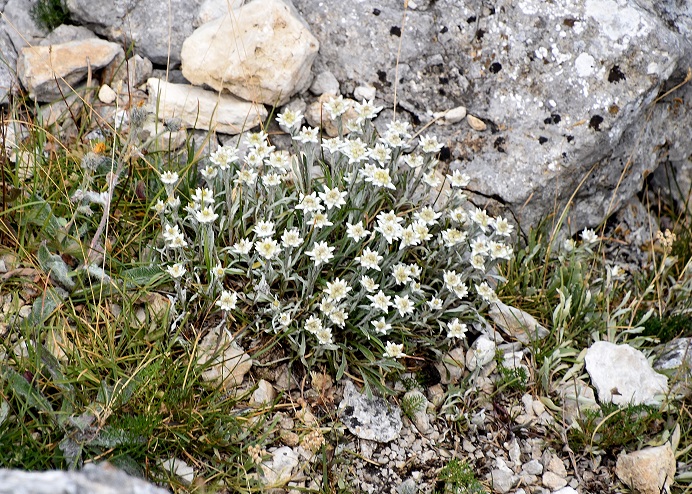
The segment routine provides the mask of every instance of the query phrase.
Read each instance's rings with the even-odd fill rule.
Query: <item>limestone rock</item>
[[[29,92],[31,96],[42,102],[50,102],[68,95],[71,91],[87,74],[89,66],[93,70],[97,70],[109,64],[123,50],[118,44],[94,38],[74,41],[57,45],[26,47],[21,50],[17,62],[17,72],[22,84]]]
[[[626,344],[618,345],[608,342],[601,341],[593,343],[587,351],[585,357],[585,366],[593,384],[597,388],[600,402],[612,402],[618,405],[639,404],[655,404],[661,401],[659,396],[668,392],[667,378],[653,370],[643,353]]]
[[[426,435],[433,431],[430,423],[430,419],[427,413],[428,407],[431,405],[423,393],[418,390],[411,390],[406,393],[402,399],[402,400],[409,400],[409,403],[418,405],[412,410],[413,414],[412,422],[421,434]]]
[[[339,82],[330,71],[325,71],[315,76],[310,87],[310,91],[314,94],[318,96],[326,93],[334,95],[339,94]]]
[[[97,38],[97,36],[90,30],[82,26],[62,24],[49,33],[46,37],[40,40],[39,45],[46,46],[60,44],[72,41],[81,40],[92,38]]]
[[[257,382],[257,389],[253,393],[250,400],[250,406],[264,406],[270,404],[276,397],[276,392],[273,387],[271,383],[263,379]]]
[[[299,459],[297,454],[291,447],[285,446],[279,448],[272,452],[272,459],[262,463],[262,480],[265,485],[272,486],[278,486],[286,484],[291,479],[293,469],[299,465]]]
[[[185,485],[190,485],[194,479],[194,470],[192,467],[182,460],[177,458],[170,458],[161,462],[160,467],[170,473],[178,477]]]
[[[293,7],[281,0],[264,0],[246,5],[230,14],[201,26],[184,42],[181,53],[183,74],[191,83],[199,85],[205,84],[219,91],[224,89],[246,100],[279,106],[285,104],[292,95],[307,88],[310,82],[312,63],[320,46]]]
[[[466,355],[466,368],[471,371],[473,371],[484,366],[489,363],[492,362],[495,356],[496,344],[489,338],[485,335],[481,335],[473,342]]]
[[[180,52],[183,42],[193,31],[192,23],[203,0],[168,0],[164,2],[157,0],[130,0],[126,1],[90,0],[67,0],[66,2],[72,21],[89,27],[98,34],[126,46],[133,44],[136,52],[157,64],[174,68],[180,63]]]
[[[455,384],[462,378],[465,366],[466,359],[465,356],[465,349],[458,347],[451,350],[443,356],[440,362],[436,362],[435,366],[439,372],[442,384]]]
[[[13,45],[6,31],[4,26],[0,23],[0,104],[5,103],[8,95],[14,86],[15,89],[18,85],[16,74],[16,65],[17,55]]]
[[[245,3],[244,0],[204,0],[200,7],[196,17],[193,23],[193,27],[195,28],[228,14],[233,10],[240,8]]]
[[[567,481],[562,477],[553,472],[549,471],[543,474],[542,479],[542,485],[551,490],[557,490],[562,488],[567,485]]]
[[[372,84],[387,104],[392,105],[396,80],[398,105],[425,124],[432,119],[434,112],[466,103],[468,112],[483,117],[489,129],[481,134],[462,124],[435,127],[440,142],[451,142],[450,151],[472,178],[472,188],[487,197],[496,194],[516,212],[524,228],[574,199],[569,215],[573,231],[598,223],[612,210],[641,190],[643,179],[667,158],[669,143],[676,158],[692,155],[692,141],[686,135],[692,123],[691,98],[673,99],[692,90],[690,83],[654,105],[662,90],[681,82],[692,59],[689,2],[623,1],[611,0],[495,1],[491,12],[480,13],[473,3],[447,0],[426,3],[427,8],[407,9],[402,27],[404,4],[394,2],[367,9],[362,3],[320,0],[293,0],[321,44],[314,71],[329,70],[338,78],[343,94],[350,94],[357,85]],[[571,197],[584,176],[586,180],[575,197]],[[457,22],[472,17],[474,22]]]
[[[117,98],[117,94],[111,87],[104,83],[99,90],[98,95],[99,100],[105,104],[110,104],[114,102]]]
[[[164,120],[172,118],[179,118],[184,128],[194,128],[204,130],[213,130],[227,134],[237,134],[250,129],[254,127],[267,117],[267,111],[263,106],[246,102],[229,95],[221,95],[217,93],[188,85],[168,83],[160,79],[150,78],[147,83],[149,98],[149,104],[153,111],[158,110],[158,118]]]
[[[616,466],[616,474],[621,481],[640,494],[659,494],[663,491],[667,492],[674,479],[676,468],[675,456],[670,446],[667,442],[664,446],[650,447],[631,453],[622,455],[618,458]]]
[[[0,494],[52,494],[60,492],[87,492],[95,494],[166,494],[168,491],[148,483],[143,480],[130,476],[106,463],[96,464],[86,464],[81,471],[54,471],[30,472],[4,469],[0,470]]]
[[[199,366],[205,367],[201,377],[206,381],[220,381],[225,388],[231,389],[240,385],[245,375],[251,368],[252,362],[249,356],[239,347],[235,345],[227,331],[223,330],[219,336],[219,330],[215,329],[202,339],[199,345],[197,354]]]
[[[15,51],[19,52],[23,47],[36,45],[49,33],[37,24],[31,16],[31,11],[38,2],[38,0],[8,0],[5,6],[0,25],[4,27],[12,42]]]
[[[389,442],[399,437],[402,427],[402,422],[399,408],[380,397],[374,397],[370,399],[357,391],[352,382],[346,380],[344,388],[343,399],[339,405],[339,413],[343,422],[350,432],[363,439],[371,440],[384,443]]]
[[[504,331],[522,343],[528,345],[533,341],[544,339],[548,334],[548,330],[544,327],[531,315],[519,309],[512,307],[501,302],[497,302],[490,307],[489,314],[493,321]]]
[[[356,101],[361,101],[365,100],[369,101],[374,99],[376,97],[377,91],[376,87],[365,85],[357,86],[354,90],[353,96]]]

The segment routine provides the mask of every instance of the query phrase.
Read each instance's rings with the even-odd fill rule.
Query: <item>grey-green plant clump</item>
[[[65,0],[38,0],[35,5],[31,8],[30,14],[33,20],[40,26],[48,31],[51,31],[57,27],[68,22],[69,20],[69,11],[64,1]]]
[[[356,119],[342,121],[346,106],[340,97],[323,105],[341,130],[339,137],[321,140],[318,128],[300,127],[302,116],[288,109],[276,119],[293,136],[293,151],[276,151],[263,131],[247,136],[248,153],[241,157],[236,146],[225,146],[215,151],[201,169],[202,187],[183,179],[178,169],[160,169],[165,196],[155,206],[162,225],[161,259],[174,284],[176,317],[216,311],[222,316],[219,325],[235,333],[242,327],[275,335],[288,343],[296,358],[309,365],[325,361],[339,379],[346,371],[361,376],[367,384],[380,385],[388,371],[403,369],[399,360],[427,348],[438,350],[464,339],[469,327],[481,321],[483,308],[497,299],[493,288],[499,280],[494,267],[510,258],[513,249],[506,243],[512,228],[504,217],[493,218],[480,208],[468,208],[464,191],[470,179],[458,171],[445,175],[439,172],[436,156],[442,146],[434,136],[413,140],[408,123],[393,121],[381,137],[370,122],[380,110],[368,101],[355,105]]]

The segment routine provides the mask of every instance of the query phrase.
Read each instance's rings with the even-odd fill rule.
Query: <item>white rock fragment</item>
[[[444,123],[449,124],[455,124],[462,121],[466,117],[467,113],[467,109],[463,105],[458,107],[454,108],[445,112],[444,117]]]
[[[542,464],[539,460],[535,459],[526,463],[522,466],[522,470],[531,475],[535,475],[537,476],[542,475],[544,468]]]
[[[298,454],[291,447],[285,446],[279,448],[272,452],[272,459],[267,461],[263,462],[261,466],[262,472],[261,478],[263,483],[268,486],[280,486],[285,484],[291,480],[293,469],[298,466],[299,462]]]
[[[676,470],[675,456],[669,444],[667,443],[662,446],[646,448],[632,453],[622,455],[618,458],[616,466],[616,474],[621,481],[640,494],[658,494],[662,492],[669,492],[669,488],[673,481]]]
[[[222,133],[235,135],[254,127],[267,118],[267,111],[263,106],[247,102],[229,95],[225,95],[188,85],[168,83],[160,79],[150,78],[147,83],[149,97],[148,104],[161,120],[179,118],[183,127],[204,130],[212,129]]]
[[[474,130],[480,132],[487,130],[487,124],[477,117],[469,114],[466,117],[468,125]]]
[[[245,375],[250,369],[252,365],[252,360],[242,349],[235,344],[226,330],[221,330],[223,334],[219,335],[219,329],[215,329],[202,339],[199,345],[197,354],[198,358],[198,365],[203,366],[209,365],[202,373],[202,378],[206,381],[220,381],[225,388],[235,388],[241,384]]]
[[[465,355],[465,349],[458,347],[451,350],[443,356],[441,361],[434,364],[440,375],[440,382],[443,384],[453,384],[459,382],[463,375],[466,360]]]
[[[357,101],[361,101],[365,100],[369,101],[374,99],[376,96],[376,88],[372,86],[361,85],[356,87],[354,91],[354,99]]]
[[[654,371],[643,353],[626,344],[618,345],[608,342],[601,341],[593,343],[587,351],[585,357],[585,366],[593,384],[596,388],[600,402],[612,402],[618,405],[641,404],[653,404],[660,403],[661,397],[668,392],[667,377]]]
[[[346,381],[344,387],[344,396],[338,407],[338,411],[342,421],[350,432],[363,439],[386,443],[398,438],[402,428],[401,413],[399,407],[390,404],[382,398],[378,397],[369,398],[358,392],[352,382]]]
[[[177,458],[170,458],[162,461],[160,464],[161,468],[180,478],[185,485],[190,485],[194,479],[194,470],[192,467],[182,460]]]
[[[594,58],[590,55],[586,53],[582,53],[575,59],[575,67],[578,76],[582,78],[592,76],[595,72],[595,62]]]
[[[87,74],[89,67],[92,71],[105,67],[122,51],[120,45],[96,38],[90,38],[49,46],[39,46],[25,47],[20,51],[17,61],[17,73],[22,84],[27,90],[31,97],[43,102],[53,101],[70,94],[72,90]]]
[[[318,96],[325,94],[337,95],[339,92],[339,82],[331,71],[323,71],[314,78],[309,91]]]
[[[291,96],[307,88],[310,82],[312,64],[318,52],[319,42],[310,32],[294,7],[280,0],[264,0],[245,5],[229,14],[200,26],[183,44],[181,54],[183,76],[193,84],[198,85],[206,84],[218,91],[224,89],[246,100],[277,106],[285,104]]]
[[[534,341],[544,339],[548,334],[548,330],[544,327],[531,315],[519,309],[505,304],[501,302],[497,302],[490,307],[489,314],[495,324],[508,334],[512,336],[522,343],[527,345]]]
[[[263,406],[271,403],[276,397],[276,392],[272,385],[267,380],[261,379],[257,384],[257,389],[253,393],[249,402],[251,406]]]
[[[566,486],[567,484],[567,480],[553,472],[548,471],[543,474],[542,478],[542,482],[543,486],[551,490],[556,490]]]
[[[480,335],[473,343],[467,353],[466,358],[466,366],[468,370],[473,371],[493,361],[495,354],[496,344],[485,335]]]
[[[104,83],[99,90],[98,95],[98,99],[105,104],[111,104],[117,99],[117,95],[115,91],[108,85]]]
[[[554,494],[579,494],[577,490],[571,487],[567,486],[557,490],[552,493]]]
[[[430,419],[427,413],[428,406],[431,405],[423,393],[418,390],[411,390],[406,393],[402,399],[403,401],[408,400],[409,403],[417,405],[413,411],[413,423],[420,433],[424,435],[427,435],[433,431],[432,427],[430,423]]]

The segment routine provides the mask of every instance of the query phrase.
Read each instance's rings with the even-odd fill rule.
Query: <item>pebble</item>
[[[543,473],[542,482],[545,487],[552,490],[556,490],[566,486],[568,482],[567,480],[551,471]]]
[[[525,463],[522,467],[523,471],[529,474],[534,475],[542,475],[544,468],[540,461],[535,459]]]
[[[467,122],[472,129],[477,131],[480,132],[484,131],[487,129],[487,125],[480,119],[479,118],[469,114],[466,117]]]

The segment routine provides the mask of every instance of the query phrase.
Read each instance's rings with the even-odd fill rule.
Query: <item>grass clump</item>
[[[30,9],[30,15],[36,24],[48,31],[52,31],[57,27],[69,21],[69,11],[64,0],[38,0],[34,6]]]

